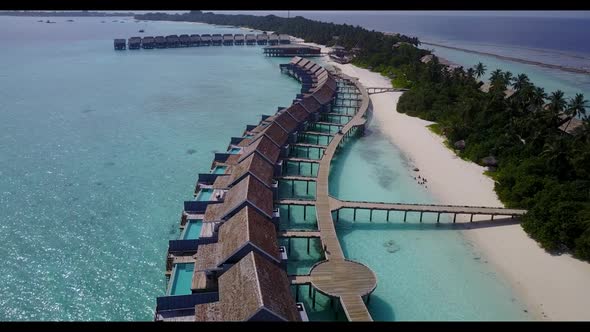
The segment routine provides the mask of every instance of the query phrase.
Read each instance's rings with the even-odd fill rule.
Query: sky
[[[395,15],[424,15],[447,16],[499,16],[522,17],[551,17],[590,18],[590,11],[492,11],[447,11],[443,10],[437,11],[409,11],[357,11],[366,14],[380,14],[389,13]],[[211,11],[215,13],[237,14],[266,15],[273,14],[279,16],[287,16],[287,10],[277,11],[218,11],[213,9],[204,11]],[[350,11],[290,11],[291,16],[305,16],[306,13],[350,13]],[[185,13],[188,11],[159,11],[173,14],[178,13]],[[132,11],[136,13],[147,13],[156,11]]]

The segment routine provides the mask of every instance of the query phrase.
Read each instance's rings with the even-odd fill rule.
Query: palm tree
[[[520,74],[515,78],[513,79],[513,83],[512,85],[515,91],[520,91],[524,89],[526,87],[530,85],[530,81],[527,75],[525,74]]]
[[[504,77],[503,77],[505,85],[508,86],[512,80],[513,76],[511,72],[508,71],[503,74]]]
[[[495,69],[490,75],[490,81],[493,82],[500,78],[503,74],[502,70],[498,69]]]
[[[469,68],[467,71],[467,74],[469,78],[473,78],[475,74],[475,70],[473,68]]]
[[[566,131],[571,122],[574,117],[581,116],[585,117],[586,113],[586,109],[588,101],[584,99],[583,94],[577,93],[574,98],[571,98],[567,105],[567,108],[565,112],[569,117],[569,121],[564,131]]]
[[[476,76],[478,79],[485,74],[486,68],[486,66],[480,62],[474,67]]]
[[[549,108],[562,112],[566,105],[566,102],[564,98],[564,92],[560,90],[555,91],[550,94],[549,98],[549,105],[548,103]]]
[[[547,99],[547,95],[542,87],[534,87],[531,93],[531,94],[529,102],[529,110],[535,112],[541,109],[545,103],[545,99]]]

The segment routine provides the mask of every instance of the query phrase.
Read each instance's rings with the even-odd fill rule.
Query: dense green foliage
[[[416,48],[420,42],[415,38],[399,35],[389,35],[352,26],[318,22],[299,17],[287,19],[274,16],[222,15],[195,11],[182,15],[153,14],[137,15],[137,19],[189,21],[245,27],[288,34],[316,43],[330,45],[337,43],[348,48],[359,47],[362,52],[352,61],[355,65],[377,71],[392,79],[393,86],[410,88],[399,100],[398,111],[439,123],[432,129],[446,136],[450,145],[459,140],[465,140],[465,148],[457,153],[463,158],[482,164],[483,158],[497,160],[495,171],[487,173],[496,181],[495,189],[502,201],[509,207],[529,209],[522,222],[525,231],[549,251],[570,251],[579,258],[590,259],[590,125],[586,113],[587,102],[581,94],[566,101],[562,92],[557,91],[547,95],[544,90],[530,82],[527,76],[522,74],[515,77],[510,73],[497,70],[491,73],[489,91],[484,93],[480,79],[487,70],[483,64],[468,69],[447,67],[439,63],[436,57],[424,64],[421,59],[430,52]],[[569,127],[572,118],[583,118],[583,125],[570,133],[559,130],[560,126]],[[513,94],[507,98],[506,89],[512,89]]]
[[[376,51],[392,47],[396,43],[402,41],[418,45],[418,39],[405,36],[392,36],[374,31],[369,31],[361,27],[343,24],[326,23],[307,19],[300,16],[289,18],[285,18],[272,15],[263,16],[214,14],[210,12],[192,11],[190,13],[180,14],[151,13],[134,16],[139,20],[159,20],[180,21],[199,22],[220,25],[238,26],[265,31],[272,31],[279,34],[287,34],[301,38],[306,41],[330,46],[337,44],[349,49],[359,47],[367,52]]]

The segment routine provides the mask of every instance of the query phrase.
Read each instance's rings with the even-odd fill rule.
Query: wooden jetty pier
[[[131,37],[127,40],[120,38],[114,40],[114,50],[123,50],[128,49],[132,50],[162,48],[218,46],[235,46],[272,45],[273,47],[264,53],[270,56],[292,56],[297,55],[314,56],[316,52],[316,48],[311,46],[299,45],[290,45],[292,40],[286,35],[281,35],[260,33],[262,34],[212,34],[190,34],[175,35],[161,36]],[[319,56],[319,47],[317,51]]]

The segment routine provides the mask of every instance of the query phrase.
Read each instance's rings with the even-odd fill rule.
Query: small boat
[[[105,23],[105,21],[101,21],[101,23]]]
[[[66,21],[68,22],[73,22],[75,21],[70,19],[68,20]]]
[[[142,29],[138,31],[141,33],[144,33],[144,30]]]
[[[43,22],[43,20],[39,20],[36,22]]]

